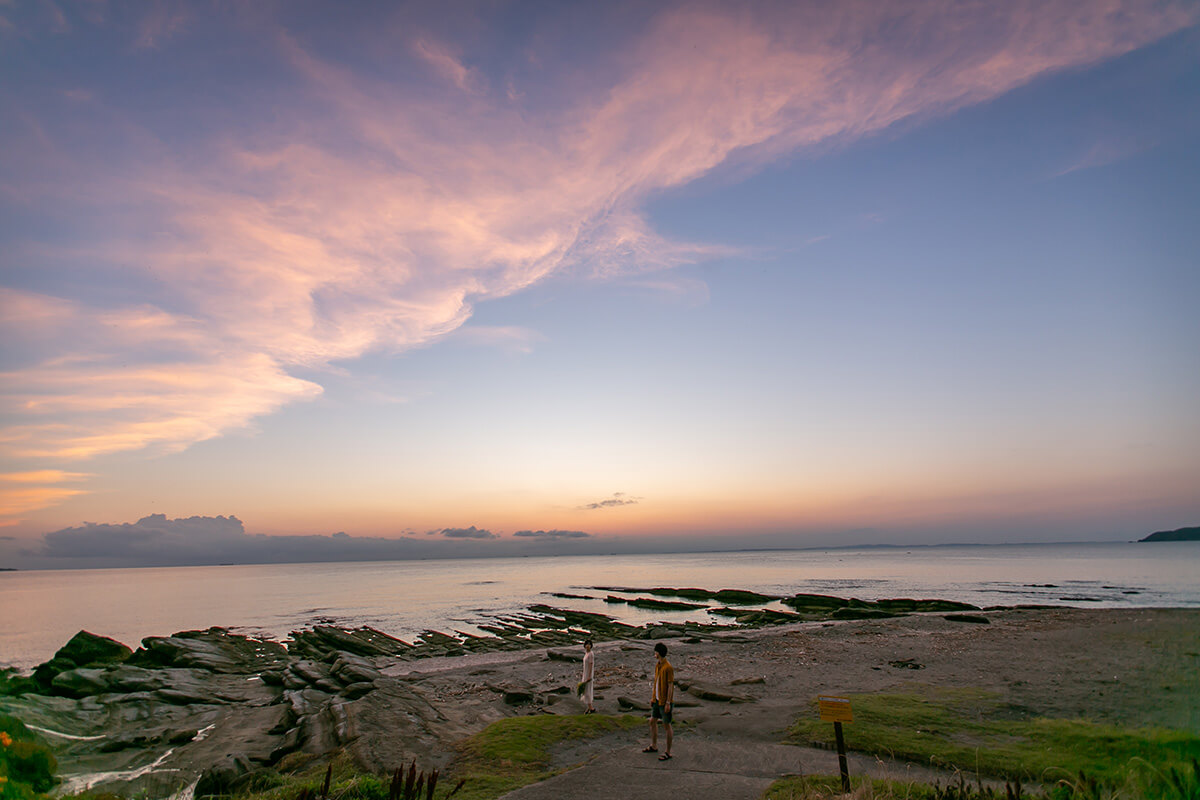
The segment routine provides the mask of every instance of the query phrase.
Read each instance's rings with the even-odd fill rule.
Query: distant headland
[[[1140,540],[1140,542],[1185,541],[1200,541],[1200,527],[1187,527],[1169,531],[1164,531],[1156,532]]]

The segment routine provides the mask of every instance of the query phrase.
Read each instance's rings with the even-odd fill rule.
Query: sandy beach
[[[728,634],[713,641],[666,640],[678,682],[722,689],[745,702],[704,700],[680,688],[681,748],[694,736],[779,743],[787,726],[801,714],[816,714],[811,705],[817,694],[857,694],[900,691],[914,684],[946,688],[980,688],[1001,694],[1009,715],[1079,718],[1131,727],[1160,727],[1200,732],[1200,611],[1168,609],[1100,610],[1063,608],[988,612],[989,625],[954,622],[934,613],[879,620],[809,623]],[[400,664],[384,669],[385,674],[400,676],[438,706],[453,706],[468,727],[507,712],[491,687],[508,682],[542,692],[576,684],[576,666],[531,653],[470,656]],[[621,697],[648,702],[653,642],[602,642],[596,646],[597,706],[601,713],[619,713]],[[538,711],[577,713],[578,703],[568,695],[548,695],[562,698]]]

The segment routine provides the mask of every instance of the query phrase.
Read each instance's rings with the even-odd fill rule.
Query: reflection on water
[[[602,556],[58,571],[0,572],[0,607],[21,611],[0,617],[0,661],[26,669],[44,660],[81,628],[136,646],[143,637],[217,625],[282,640],[290,631],[316,624],[373,627],[408,640],[426,630],[451,628],[478,634],[475,624],[541,603],[612,615],[633,625],[661,619],[712,621],[704,611],[666,612],[605,603],[596,586],[736,588],[783,596],[803,592],[876,599],[890,597],[943,598],[981,605],[1053,604],[1091,607],[1200,606],[1200,542],[990,546]],[[549,592],[585,595],[592,599],[554,598]]]

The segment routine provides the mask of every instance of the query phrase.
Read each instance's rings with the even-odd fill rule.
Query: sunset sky
[[[52,566],[889,543],[1115,540],[1200,521],[1200,4],[1167,0],[490,3],[137,2],[0,0],[0,566]]]

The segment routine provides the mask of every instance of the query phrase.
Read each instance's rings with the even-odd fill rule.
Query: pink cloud
[[[82,473],[74,473],[57,470],[37,470],[28,472],[0,473],[0,527],[7,527],[16,524],[22,516],[31,512],[55,505],[71,497],[86,493],[86,490],[59,486],[55,484],[82,480],[90,476]]]
[[[413,43],[412,48],[416,55],[434,67],[436,71],[449,80],[460,89],[467,92],[477,92],[484,82],[482,76],[476,71],[466,66],[443,44],[427,38],[420,38]]]
[[[714,244],[672,241],[652,229],[641,210],[648,196],[719,170],[755,168],[784,153],[840,146],[904,120],[920,119],[988,100],[1048,73],[1117,56],[1196,21],[1189,5],[1120,0],[979,4],[845,2],[817,7],[685,5],[663,11],[626,51],[619,70],[561,107],[534,112],[521,106],[539,87],[510,84],[496,94],[446,45],[420,38],[412,53],[465,92],[426,93],[321,59],[293,37],[279,32],[270,40],[303,83],[297,96],[287,96],[251,137],[219,132],[204,155],[172,156],[167,146],[152,143],[140,173],[114,175],[98,165],[68,188],[73,197],[120,198],[128,214],[113,237],[58,256],[68,259],[100,258],[152,279],[170,301],[109,310],[13,290],[2,293],[9,341],[24,343],[26,362],[3,375],[10,422],[0,434],[0,448],[17,459],[77,459],[144,447],[182,449],[321,391],[319,385],[292,375],[299,368],[320,370],[378,349],[400,351],[434,341],[464,325],[477,302],[518,292],[559,271],[675,288],[679,282],[646,276],[729,251]],[[169,14],[150,26],[152,43],[178,29],[183,18]]]

